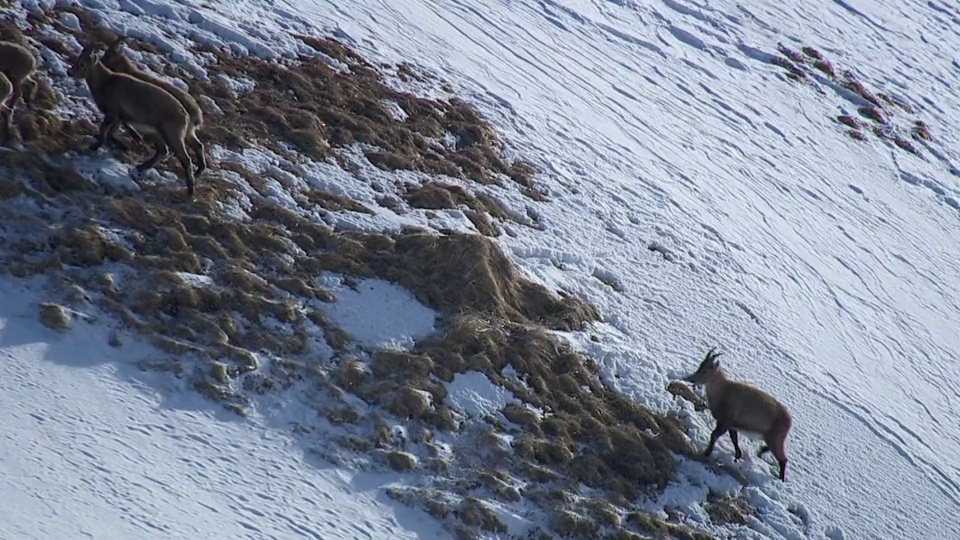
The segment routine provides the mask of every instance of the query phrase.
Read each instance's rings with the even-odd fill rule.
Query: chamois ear
[[[128,43],[128,36],[118,35],[115,39],[107,48],[107,52],[114,54],[118,53],[124,44]]]

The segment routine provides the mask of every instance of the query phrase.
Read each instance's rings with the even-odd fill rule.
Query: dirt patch
[[[920,119],[893,120],[901,116],[916,114],[914,108],[903,99],[886,93],[873,91],[850,70],[838,70],[820,51],[810,46],[803,46],[799,52],[779,43],[777,51],[781,54],[771,56],[770,63],[783,68],[788,78],[812,87],[821,95],[827,94],[822,86],[833,87],[838,95],[846,100],[855,108],[858,115],[870,121],[873,127],[869,129],[876,137],[890,142],[901,149],[920,156],[919,148],[909,140],[931,142],[933,138],[926,124]],[[843,114],[837,117],[838,122],[848,127],[847,134],[857,140],[865,140],[866,136],[862,129],[868,125],[848,114]]]

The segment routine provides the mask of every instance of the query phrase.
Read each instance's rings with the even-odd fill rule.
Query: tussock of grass
[[[575,538],[586,539],[595,538],[600,528],[598,523],[594,520],[585,516],[579,515],[571,511],[564,510],[559,512],[554,516],[550,526],[552,530],[562,537],[567,538]]]
[[[434,183],[430,183],[420,186],[407,186],[403,197],[412,207],[428,209],[450,209],[462,206],[466,208],[467,217],[472,221],[479,232],[488,236],[496,236],[500,233],[487,217],[488,215],[500,220],[508,220],[508,215],[499,202],[482,193],[475,195],[457,185]]]
[[[62,332],[70,329],[71,323],[71,319],[66,309],[62,306],[56,303],[48,302],[42,302],[39,307],[39,318],[42,323],[49,328]]]
[[[667,391],[674,395],[691,403],[698,412],[706,410],[708,407],[706,402],[699,396],[687,385],[677,381],[671,381],[667,387]]]
[[[653,515],[641,512],[633,512],[625,516],[625,521],[634,527],[641,533],[651,534],[657,537],[664,537],[673,538],[679,540],[712,540],[713,538],[710,534],[703,532],[694,530],[684,526],[665,522]]]
[[[747,523],[749,516],[756,514],[756,508],[743,498],[737,498],[727,495],[720,495],[711,491],[707,498],[707,504],[703,507],[712,521],[719,524],[737,524],[742,525]]]

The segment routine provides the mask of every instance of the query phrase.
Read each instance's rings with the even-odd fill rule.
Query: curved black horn
[[[708,351],[705,360],[708,361],[714,360],[722,354],[723,353],[717,352],[715,352],[716,348],[715,346]]]

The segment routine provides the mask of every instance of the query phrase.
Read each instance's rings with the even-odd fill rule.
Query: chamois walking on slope
[[[684,378],[689,382],[706,387],[708,406],[717,423],[704,454],[706,457],[710,455],[718,438],[725,433],[729,434],[735,449],[735,459],[739,460],[743,456],[738,441],[738,431],[754,433],[762,436],[766,444],[761,447],[757,455],[761,456],[768,451],[772,452],[779,464],[779,478],[784,482],[787,463],[785,440],[791,427],[791,417],[786,407],[772,396],[748,384],[728,379],[724,373],[717,358],[721,355],[711,348],[695,373]]]
[[[156,155],[136,167],[141,172],[150,168],[173,152],[183,167],[189,196],[194,196],[195,184],[193,165],[187,152],[185,140],[192,135],[190,117],[183,105],[172,95],[161,87],[127,74],[114,72],[102,64],[96,56],[97,48],[93,45],[86,45],[68,71],[69,76],[85,78],[90,86],[104,101],[97,104],[104,116],[97,138],[91,150],[97,150],[115,131],[122,122],[144,135],[148,135],[156,147]]]
[[[7,41],[0,41],[0,118],[3,122],[4,133],[2,137],[5,141],[13,127],[13,118],[14,112],[21,98],[29,105],[35,97],[38,85],[33,77],[36,68],[37,60],[31,51],[23,45]]]
[[[204,121],[202,110],[197,102],[190,94],[171,83],[139,67],[122,53],[122,46],[126,43],[128,38],[124,36],[118,36],[114,42],[108,46],[100,60],[108,69],[120,73],[124,73],[159,86],[175,97],[189,114],[190,120],[189,132],[185,142],[193,153],[197,164],[196,175],[201,175],[206,168],[205,148],[196,135],[196,131],[201,127]]]

